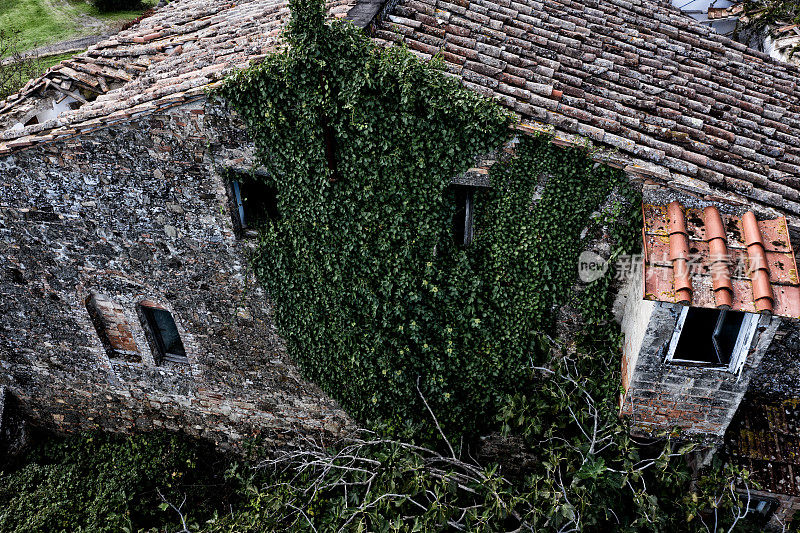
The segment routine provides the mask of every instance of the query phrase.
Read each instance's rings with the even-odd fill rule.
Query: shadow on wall
[[[20,416],[16,413],[16,400],[10,392],[4,387],[0,387],[0,471],[4,468],[9,461],[18,456],[25,450],[30,441],[30,432],[27,422]]]

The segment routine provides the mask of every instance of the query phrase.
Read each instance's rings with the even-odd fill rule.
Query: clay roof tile
[[[790,176],[800,175],[800,154],[794,155],[800,142],[800,68],[780,62],[710,30],[667,3],[652,0],[576,3],[571,0],[554,0],[545,6],[536,0],[520,0],[509,7],[479,0],[455,3],[400,0],[388,18],[373,27],[383,42],[444,43],[443,60],[466,85],[494,98],[520,115],[523,121],[544,123],[562,134],[577,134],[590,139],[601,148],[619,149],[613,160],[636,176],[647,176],[680,189],[684,183],[705,183],[706,192],[740,203],[775,209],[787,215],[794,228],[800,228],[800,182],[778,182],[769,172],[779,170]],[[420,57],[429,58],[433,52],[414,43]],[[466,59],[483,66],[459,69]],[[526,89],[533,96],[509,90],[509,85]],[[446,24],[433,24],[430,19],[445,20]],[[500,61],[485,63],[486,55]]]
[[[686,304],[697,307],[723,308],[751,312],[766,312],[800,319],[800,280],[785,218],[759,221],[751,211],[739,217],[721,213],[717,206],[710,205],[702,209],[685,209],[678,201],[665,205],[643,205],[644,224],[643,229],[645,274],[644,299]]]
[[[709,248],[709,272],[711,276],[715,302],[717,307],[727,309],[731,308],[733,304],[733,288],[729,268],[730,258],[728,253],[726,232],[718,209],[714,206],[706,206],[703,211],[705,227],[705,235]]]

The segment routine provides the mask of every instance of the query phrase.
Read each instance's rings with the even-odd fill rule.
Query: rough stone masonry
[[[247,260],[248,242],[236,237],[224,168],[248,165],[243,129],[228,113],[202,99],[58,142],[47,143],[0,158],[0,385],[16,398],[23,414],[37,424],[59,431],[98,429],[126,432],[159,428],[178,430],[232,446],[255,434],[278,446],[294,432],[335,436],[350,423],[345,413],[316,386],[302,379],[286,354],[272,324],[270,303],[250,273]],[[137,305],[145,301],[171,312],[185,349],[188,365],[160,360]],[[123,343],[125,350],[115,351],[109,341]]]

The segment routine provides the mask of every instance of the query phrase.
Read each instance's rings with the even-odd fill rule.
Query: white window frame
[[[716,370],[722,370],[737,374],[741,372],[755,335],[759,321],[759,315],[753,313],[745,312],[731,357],[729,364],[722,366],[716,366],[696,365],[701,367]],[[678,320],[671,339],[666,357],[664,362],[671,363],[677,363],[696,364],[696,361],[677,359],[674,356],[690,307],[685,305],[681,310]]]

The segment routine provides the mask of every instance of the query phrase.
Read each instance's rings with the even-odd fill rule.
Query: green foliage
[[[292,355],[303,371],[361,421],[390,420],[399,425],[429,420],[416,384],[450,433],[472,432],[491,422],[499,397],[524,385],[542,331],[553,325],[554,308],[570,295],[582,242],[578,236],[620,175],[606,166],[595,165],[578,150],[563,152],[544,139],[523,138],[512,161],[495,165],[490,176],[496,188],[476,194],[477,237],[468,249],[455,245],[449,231],[456,211],[450,180],[470,166],[475,155],[499,148],[509,135],[509,118],[497,104],[476,95],[403,49],[380,50],[348,23],[322,24],[320,2],[295,2],[288,50],[233,76],[218,93],[241,113],[258,148],[259,158],[277,188],[280,219],[264,227],[253,267],[276,304],[276,321]],[[534,204],[534,194],[543,175],[549,176],[542,200]]]
[[[42,67],[39,60],[34,56],[25,56],[21,55],[19,32],[0,29],[0,59],[6,58],[8,62],[0,65],[0,100],[4,99],[11,94],[22,88],[27,81],[39,74]]]
[[[635,251],[641,226],[640,199],[618,172],[592,161],[583,150],[559,150],[545,137],[520,139],[513,158],[500,160],[489,173],[493,189],[479,192],[475,204],[478,233],[470,247],[457,246],[449,232],[457,210],[449,180],[469,167],[474,156],[496,149],[508,140],[510,117],[495,103],[482,99],[402,49],[379,50],[346,23],[325,24],[321,1],[293,0],[287,50],[231,77],[219,92],[243,117],[278,195],[280,218],[265,223],[252,265],[275,301],[278,326],[300,368],[359,419],[388,425],[388,435],[407,434],[431,419],[425,399],[444,428],[438,450],[418,444],[434,435],[431,425],[412,439],[391,439],[367,432],[329,450],[306,444],[262,463],[258,470],[216,459],[172,437],[82,438],[46,444],[17,469],[0,475],[0,529],[13,531],[170,529],[177,525],[174,510],[156,494],[158,488],[173,505],[186,498],[189,528],[216,532],[275,531],[700,531],[732,526],[742,505],[731,489],[747,475],[718,463],[692,484],[684,459],[694,445],[678,446],[669,438],[640,444],[630,437],[626,422],[617,416],[620,332],[609,315],[612,272],[585,287],[575,282],[578,256],[592,238],[609,238],[612,258]],[[534,461],[513,481],[502,476],[499,467],[463,460],[445,437],[474,433],[500,425]],[[565,347],[551,340],[557,312],[566,306],[578,311],[586,325],[577,342]]]
[[[582,150],[557,149],[546,137],[520,139],[514,157],[496,163],[489,174],[494,188],[476,194],[475,209],[478,233],[468,249],[454,243],[449,231],[456,211],[450,179],[470,165],[473,156],[500,147],[509,124],[497,105],[476,97],[401,49],[378,50],[353,29],[337,23],[324,25],[320,2],[295,2],[287,52],[230,78],[220,93],[244,118],[278,194],[280,218],[265,225],[253,267],[275,301],[278,325],[301,369],[359,419],[419,425],[431,419],[421,398],[426,398],[448,435],[486,430],[496,419],[538,459],[524,481],[509,483],[490,468],[456,474],[464,466],[424,457],[419,448],[382,440],[360,450],[367,459],[354,459],[352,451],[315,455],[314,466],[295,459],[289,479],[254,492],[258,504],[243,517],[215,524],[222,531],[271,527],[300,531],[312,524],[320,531],[352,526],[354,530],[442,530],[457,524],[480,532],[512,528],[602,530],[610,523],[627,531],[687,526],[683,491],[690,477],[682,458],[692,446],[676,450],[669,439],[643,447],[633,442],[616,412],[619,378],[619,331],[609,315],[611,273],[576,291],[576,261],[590,239],[609,234],[613,257],[635,251],[641,226],[640,199],[618,172],[592,161]],[[583,315],[587,332],[571,350],[554,349],[549,340],[558,309],[567,303]],[[613,189],[613,201],[599,209]]]
[[[630,439],[627,422],[617,416],[615,405],[618,398],[619,365],[612,342],[596,344],[602,348],[570,353],[556,346],[559,354],[550,366],[541,370],[539,386],[510,396],[499,414],[505,433],[521,436],[526,446],[539,456],[525,483],[531,497],[537,500],[529,520],[539,528],[558,529],[573,523],[580,524],[579,530],[596,531],[614,524],[614,531],[660,530],[669,521],[683,522],[684,514],[677,510],[690,477],[682,457],[692,446],[677,451],[669,439],[643,447]]]
[[[173,435],[147,434],[126,438],[97,434],[86,434],[65,439],[47,438],[30,451],[20,465],[0,472],[0,530],[8,532],[65,531],[134,531],[155,526],[173,528],[180,523],[177,515],[170,509],[164,510],[158,506],[163,502],[157,490],[177,506],[186,495],[185,508],[191,518],[210,516],[216,510],[226,510],[229,503],[237,501],[232,495],[237,488],[234,484],[225,483],[224,475],[227,464],[225,458],[212,453],[210,446]]]
[[[526,477],[509,481],[497,466],[481,464],[403,440],[392,440],[366,431],[330,449],[322,449],[307,441],[303,448],[285,451],[256,465],[226,457],[180,435],[151,434],[114,438],[97,434],[63,438],[49,437],[26,454],[15,467],[0,473],[0,530],[17,532],[60,531],[182,531],[179,516],[170,504],[180,509],[189,531],[228,533],[275,531],[370,531],[551,531],[573,529],[579,531],[706,531],[705,524],[714,532],[713,523],[727,531],[735,511],[744,505],[730,490],[732,482],[747,483],[746,474],[717,462],[687,490],[687,471],[679,456],[690,448],[678,449],[672,443],[644,448],[633,444],[623,424],[607,413],[601,413],[600,429],[593,443],[570,420],[572,409],[587,432],[593,427],[586,388],[571,382],[565,365],[543,382],[542,391],[509,406],[500,416],[539,460]],[[759,531],[759,525],[744,519],[732,531]],[[598,407],[613,394],[593,400]],[[589,358],[578,364],[586,371]]]
[[[512,485],[494,469],[486,469],[437,454],[432,450],[403,442],[382,439],[373,434],[368,434],[334,450],[310,449],[289,459],[272,461],[269,467],[278,467],[277,473],[262,466],[257,475],[248,478],[250,498],[249,504],[238,509],[236,513],[208,522],[208,531],[218,533],[269,531],[350,531],[416,531],[423,532],[449,530],[486,531],[508,531],[510,525],[520,523],[516,506],[526,506]]]
[[[744,15],[737,21],[736,32],[737,36],[749,40],[756,40],[764,38],[777,28],[793,24],[800,24],[800,3],[796,0],[745,0],[744,5]],[[798,47],[796,45],[791,51],[792,55],[797,52]]]

